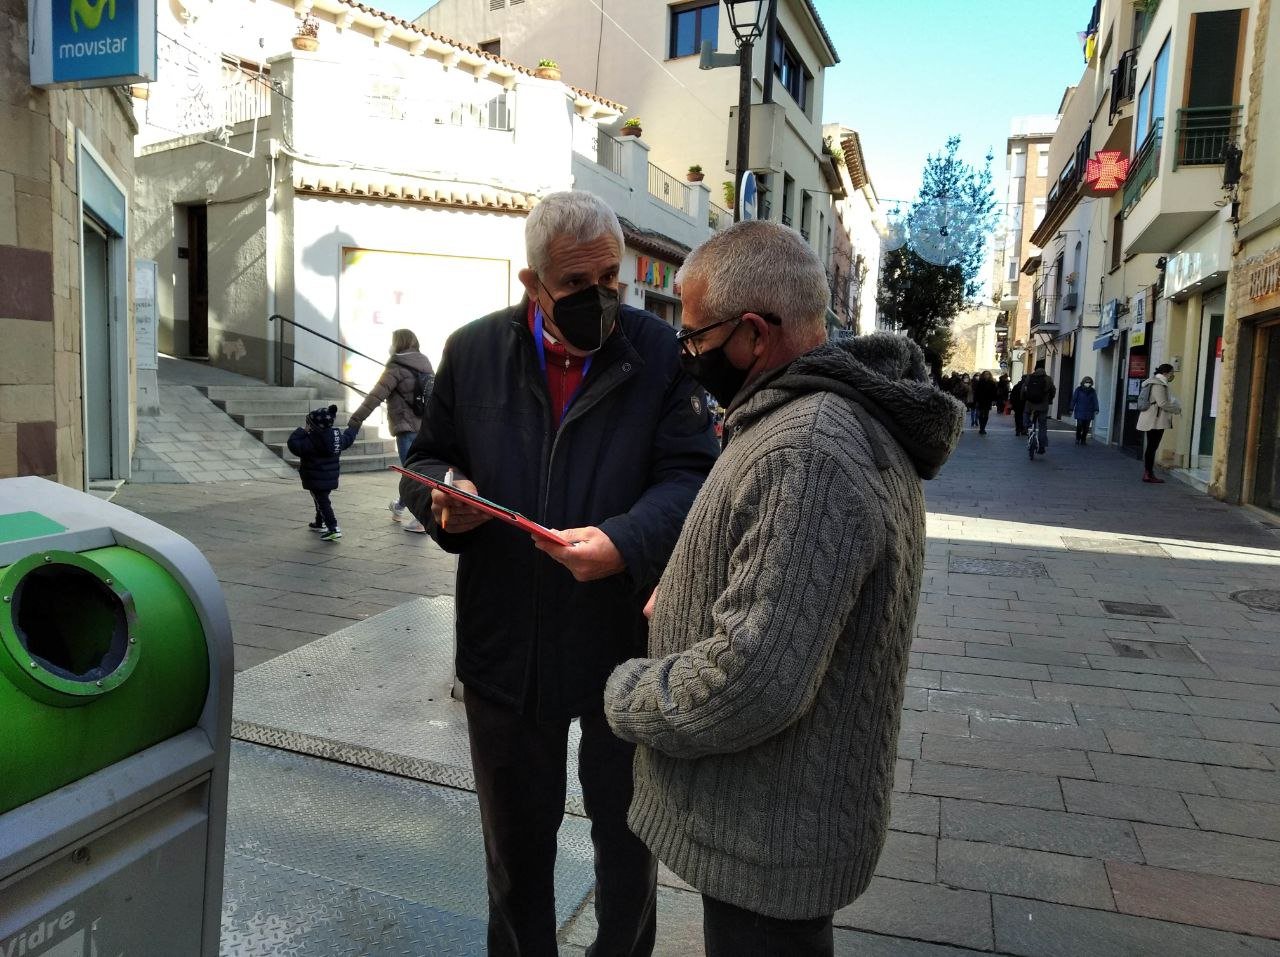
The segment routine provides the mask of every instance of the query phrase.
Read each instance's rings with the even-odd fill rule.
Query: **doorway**
[[[85,393],[86,404],[85,427],[86,462],[90,481],[112,479],[115,472],[113,378],[112,296],[109,241],[104,229],[86,215],[83,225],[83,278]]]
[[[208,223],[207,206],[192,206],[187,207],[187,247],[188,356],[192,358],[208,358],[208,306],[209,300],[208,277]]]
[[[1252,492],[1252,505],[1280,513],[1280,323],[1258,330],[1257,335],[1258,354],[1255,367],[1261,370],[1262,388],[1255,421],[1257,425],[1256,445],[1257,453]]]
[[[1223,338],[1224,316],[1219,312],[1211,312],[1208,321],[1202,324],[1201,361],[1197,415],[1195,433],[1192,446],[1192,469],[1205,469],[1209,467],[1213,458],[1223,354]]]

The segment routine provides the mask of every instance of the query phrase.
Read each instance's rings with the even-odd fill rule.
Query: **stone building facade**
[[[22,0],[1,0],[0,34],[12,39],[0,61],[0,273],[0,477],[40,475],[80,489],[92,480],[126,477],[134,427],[132,321],[128,284],[128,205],[133,179],[133,136],[137,129],[127,91],[119,88],[45,91],[29,85],[27,6]],[[105,302],[91,303],[91,322],[103,317],[108,325],[92,334],[113,347],[108,354],[107,383],[98,382],[99,369],[87,373],[85,362],[84,238],[87,229],[103,240],[90,252],[107,254],[109,261],[89,264],[95,290],[108,296]],[[105,385],[108,408],[87,409],[87,397]],[[85,207],[85,188],[97,190],[99,205],[112,210]],[[86,451],[87,420],[97,465],[90,469]],[[95,389],[86,389],[87,374]]]

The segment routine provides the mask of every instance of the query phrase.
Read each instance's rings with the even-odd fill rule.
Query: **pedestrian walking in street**
[[[1030,420],[1030,430],[1035,441],[1036,453],[1042,455],[1046,454],[1048,445],[1048,411],[1056,395],[1056,386],[1045,370],[1045,364],[1042,360],[1037,362],[1031,375],[1027,377],[1023,389],[1023,398],[1026,405],[1026,413]]]
[[[1164,484],[1164,480],[1155,474],[1155,460],[1164,432],[1173,425],[1173,416],[1181,414],[1182,410],[1180,401],[1170,394],[1169,386],[1176,376],[1172,364],[1164,363],[1157,367],[1155,374],[1143,383],[1138,400],[1139,415],[1136,428],[1145,434],[1144,443],[1144,468],[1143,483]]]
[[[642,607],[668,560],[690,507],[719,451],[703,389],[681,370],[674,329],[656,317],[618,302],[623,234],[613,210],[595,195],[576,191],[549,194],[526,218],[527,267],[519,273],[527,294],[520,304],[476,321],[453,333],[445,347],[430,402],[406,466],[441,481],[452,468],[456,483],[556,530],[573,546],[536,548],[530,536],[405,478],[400,488],[405,501],[445,551],[458,554],[456,670],[463,685],[472,761],[485,841],[489,894],[488,954],[545,957],[557,954],[554,864],[566,797],[566,755],[571,719],[580,718],[579,775],[595,853],[597,938],[588,953],[612,957],[647,957],[653,949],[656,925],[656,859],[628,827],[634,745],[613,735],[603,715],[604,681],[620,662],[644,653],[647,632]]]
[[[980,435],[986,435],[992,406],[997,400],[997,388],[996,383],[990,371],[982,371],[973,381],[974,404],[977,415],[977,421]]]
[[[972,377],[967,373],[963,373],[961,379],[961,389],[962,393],[960,397],[966,407],[969,427],[974,427],[978,426],[978,417],[975,399],[975,388],[977,376]]]
[[[336,405],[314,409],[307,414],[304,426],[296,429],[289,437],[286,447],[300,459],[299,472],[302,486],[311,494],[315,515],[308,528],[319,533],[324,541],[337,542],[342,536],[330,495],[339,488],[341,453],[352,445],[356,432],[349,428],[344,431],[334,425],[338,409]]]
[[[1002,373],[997,382],[997,404],[996,402],[997,414],[1002,416],[1008,414],[1009,410],[1010,381],[1007,374]]]
[[[1071,408],[1072,414],[1076,421],[1076,444],[1082,446],[1086,445],[1092,423],[1100,411],[1099,399],[1091,377],[1084,377],[1078,387],[1074,390],[1071,401]]]
[[[965,420],[963,405],[931,384],[921,349],[905,337],[882,333],[827,343],[824,322],[828,292],[821,262],[797,233],[778,224],[752,220],[718,233],[690,255],[681,271],[684,366],[729,409],[725,449],[691,512],[652,601],[648,654],[615,669],[605,691],[607,719],[621,737],[639,743],[630,825],[668,866],[702,893],[707,957],[804,957],[833,954],[832,915],[867,888],[886,836],[902,703],[924,558],[925,516],[921,479],[935,476],[956,445]]]
[[[1026,436],[1025,399],[1025,389],[1028,376],[1024,374],[1020,380],[1012,388],[1010,392],[1010,400],[1015,422],[1015,437]]]
[[[408,450],[412,445],[421,426],[421,420],[434,380],[432,364],[422,352],[416,334],[408,329],[397,329],[392,334],[391,355],[379,379],[358,409],[350,417],[347,428],[357,432],[369,415],[386,401],[388,426],[394,437],[401,466],[406,463]],[[405,532],[424,534],[426,527],[410,514],[408,522],[403,520],[404,502],[399,496],[389,504],[393,522],[400,523]]]

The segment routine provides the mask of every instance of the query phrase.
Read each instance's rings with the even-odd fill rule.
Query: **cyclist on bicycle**
[[[1031,421],[1031,432],[1036,441],[1037,453],[1043,455],[1047,450],[1047,413],[1056,395],[1056,388],[1052,380],[1045,371],[1045,361],[1037,361],[1033,372],[1027,379],[1023,388],[1023,397],[1026,404],[1026,412]]]

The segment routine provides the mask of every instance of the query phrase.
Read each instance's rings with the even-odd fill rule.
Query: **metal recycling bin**
[[[230,625],[219,584],[208,562],[191,543],[160,525],[99,499],[37,478],[0,480],[0,957],[213,957],[219,948],[233,673]]]

